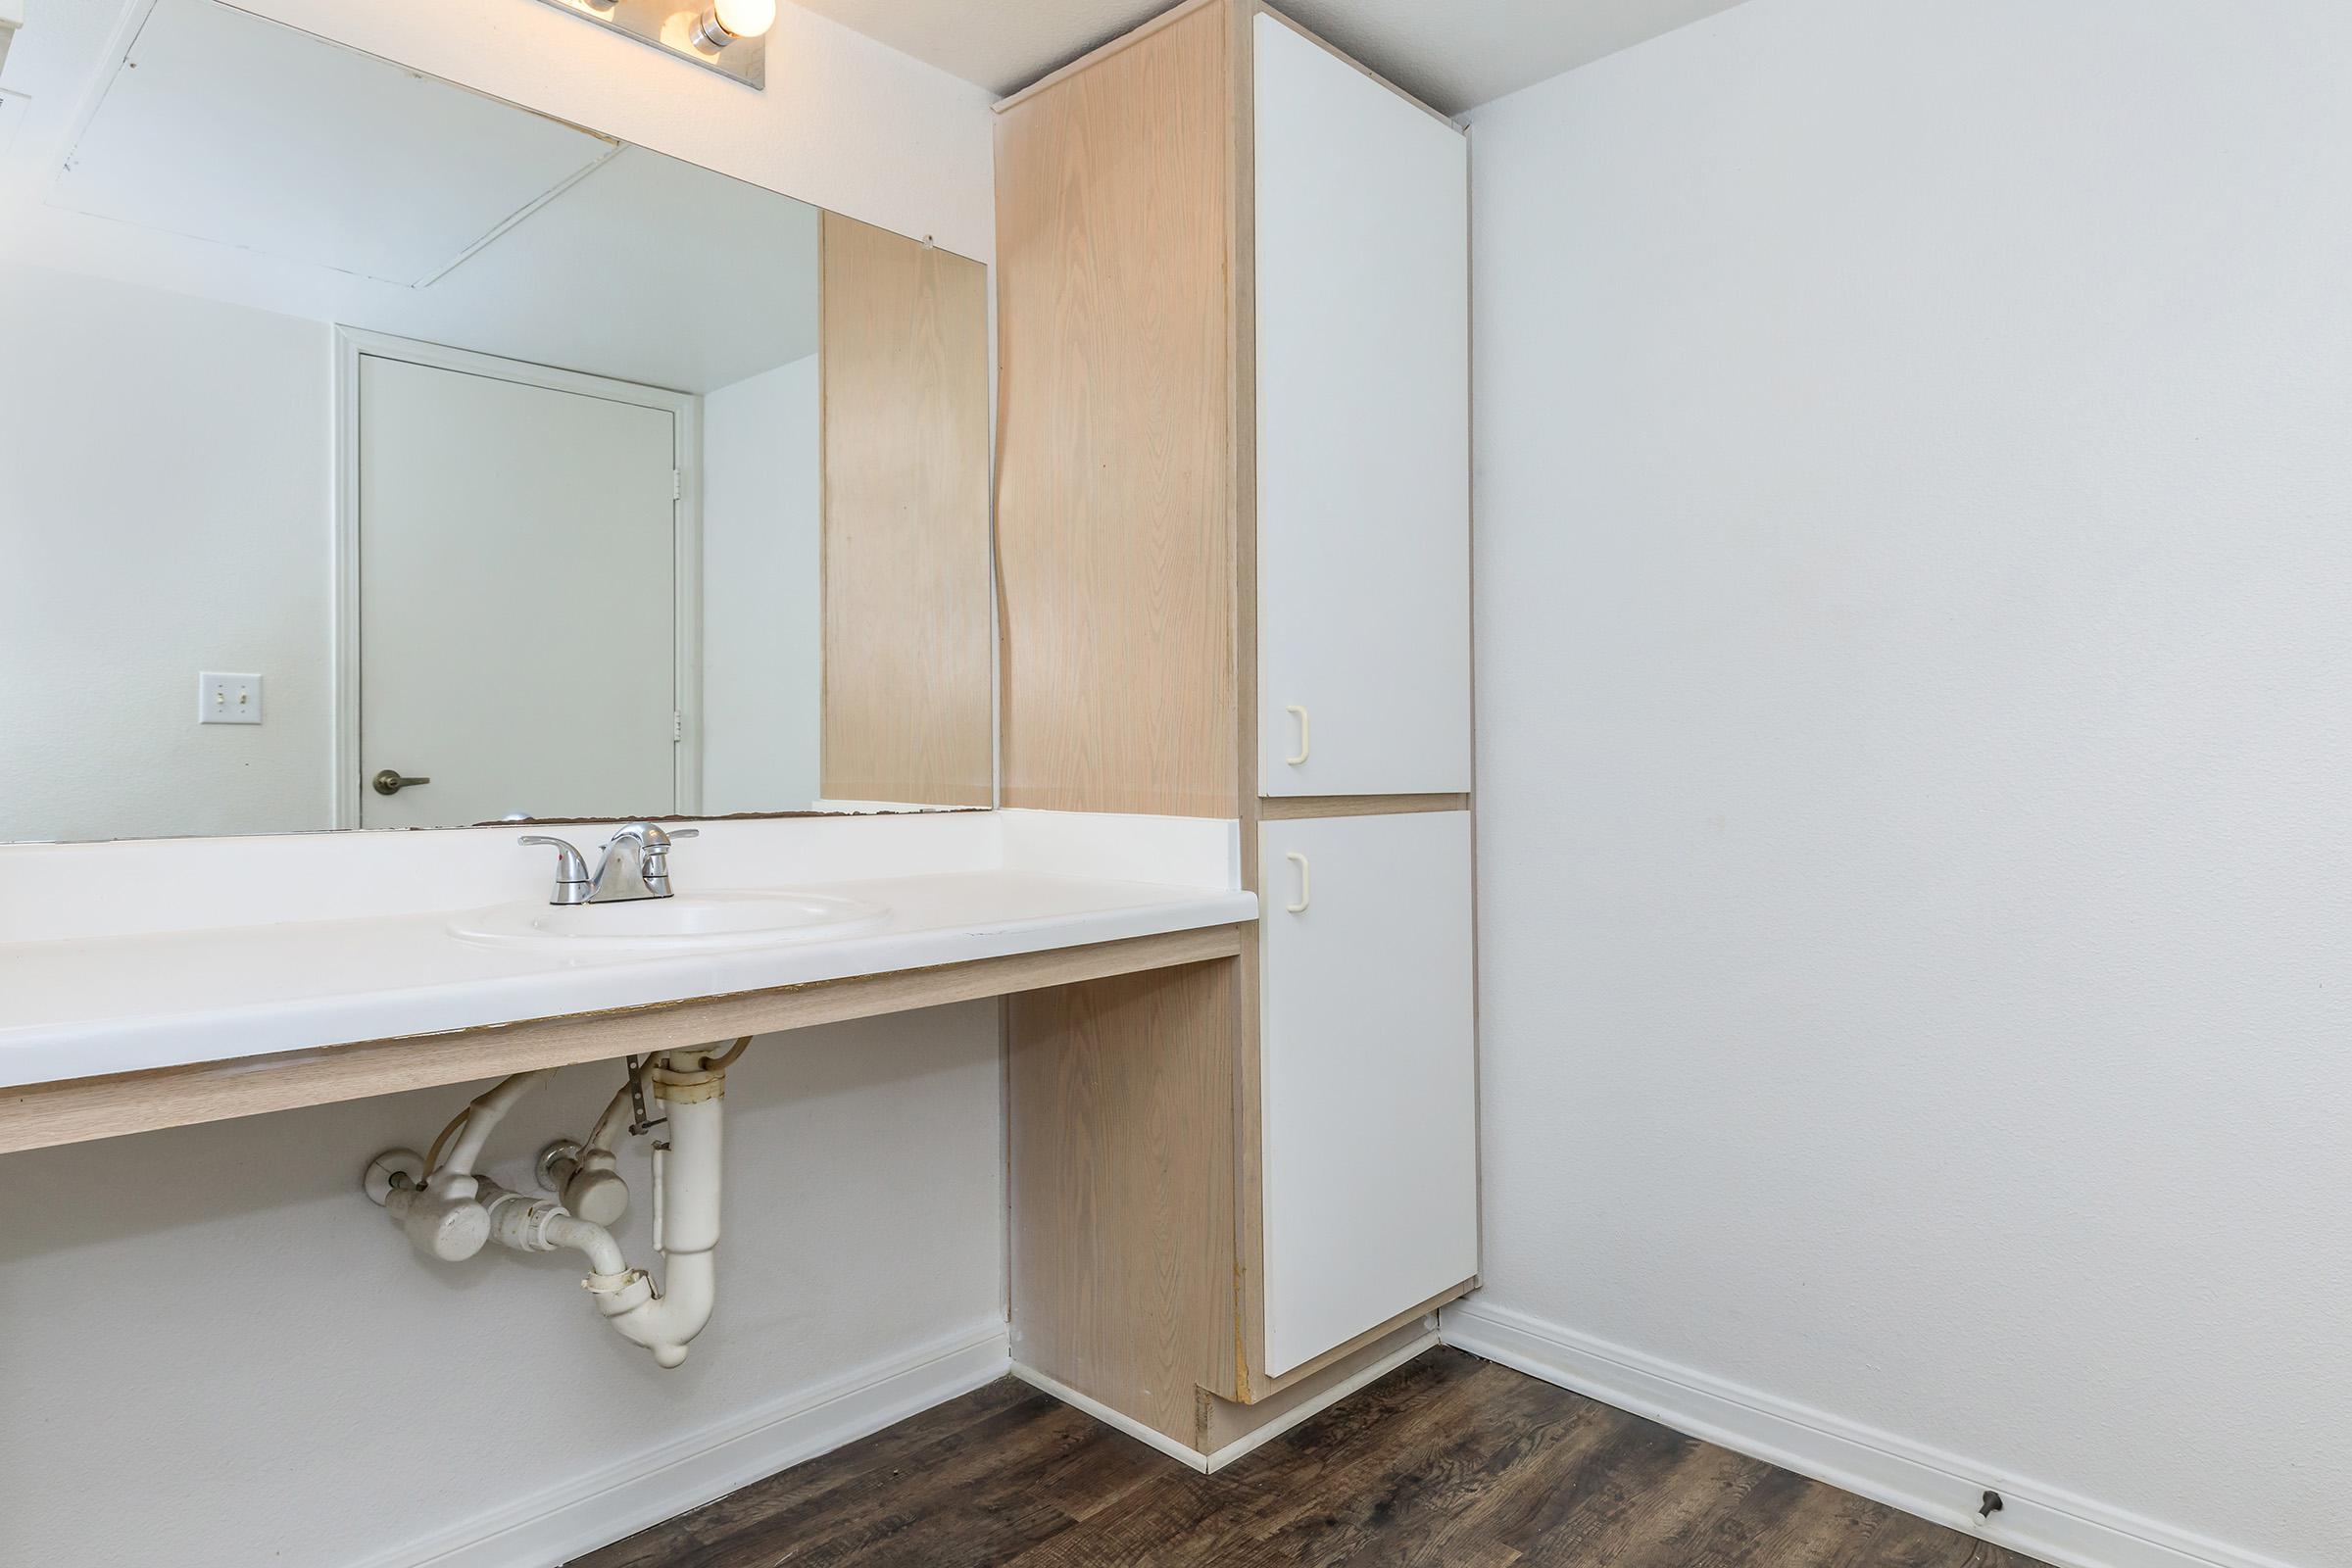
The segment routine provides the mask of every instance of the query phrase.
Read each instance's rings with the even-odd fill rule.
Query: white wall
[[[1486,1289],[1476,1303],[1579,1353],[1606,1348],[1894,1448],[1935,1451],[2042,1502],[2227,1563],[2352,1561],[2352,10],[2333,0],[1756,0],[1489,107],[1474,116]],[[2169,1559],[2097,1532],[2117,1563]]]
[[[415,1559],[406,1547],[608,1463],[651,1468],[676,1456],[669,1445],[1003,1318],[1001,1128],[996,1011],[984,1004],[810,1032],[761,1044],[731,1082],[728,1189],[719,1316],[679,1373],[659,1373],[593,1319],[562,1265],[498,1256],[462,1271],[428,1270],[355,1191],[359,1167],[377,1147],[429,1137],[466,1091],[437,1091],[0,1159],[0,1507],[10,1559],[189,1568],[279,1561],[315,1568],[387,1567]],[[756,94],[528,0],[258,0],[254,8],[468,83],[988,261],[992,254],[988,95],[786,5],[764,94]],[[565,1074],[549,1104],[522,1112],[499,1139],[507,1173],[546,1136],[590,1114],[610,1075],[582,1067]]]
[[[703,412],[704,651],[704,809],[713,814],[807,807],[821,794],[822,626],[818,357],[813,354],[705,395]]]
[[[0,538],[0,839],[251,833],[329,826],[332,682],[327,668],[332,422],[330,329],[313,321],[37,269],[0,264],[0,467],[9,493]],[[197,725],[197,675],[207,670],[264,675],[262,725]]]
[[[324,324],[138,286],[0,262],[0,466],[12,498],[0,534],[18,567],[0,579],[0,840],[305,831],[331,825],[331,330]],[[705,411],[705,808],[715,812],[805,806],[820,794],[821,618],[816,364],[814,354],[707,396]],[[206,669],[264,675],[266,721],[258,727],[196,724],[196,674]]]
[[[8,1521],[0,1560],[111,1568],[329,1568],[422,1561],[411,1547],[607,1468],[620,1468],[845,1374],[956,1333],[1002,1328],[996,1009],[986,1003],[766,1039],[729,1074],[726,1183],[717,1313],[681,1369],[664,1373],[604,1324],[579,1287],[577,1260],[491,1251],[464,1265],[426,1264],[356,1186],[368,1156],[386,1146],[421,1147],[477,1084],[10,1156],[0,1163],[0,1518]],[[514,1114],[492,1143],[498,1179],[529,1192],[531,1155],[552,1136],[581,1136],[619,1078],[617,1064],[572,1068]],[[621,1233],[631,1261],[652,1265],[645,1165],[625,1165],[637,1202]]]
[[[766,90],[753,90],[532,0],[245,0],[243,8],[536,109],[907,235],[930,236],[950,251],[986,262],[993,260],[993,144],[988,92],[787,2],[768,37]]]

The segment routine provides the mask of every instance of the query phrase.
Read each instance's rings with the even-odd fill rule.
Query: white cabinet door
[[[1276,1377],[1477,1273],[1476,1115],[1470,817],[1463,811],[1267,822],[1260,827],[1263,882],[1261,1068],[1264,1372]]]
[[[1458,131],[1263,14],[1255,18],[1255,168],[1260,791],[1269,796],[1458,792],[1470,789],[1468,316],[1466,141]]]

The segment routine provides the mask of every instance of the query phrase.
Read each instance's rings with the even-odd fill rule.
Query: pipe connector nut
[[[699,1102],[722,1098],[725,1090],[725,1068],[690,1071],[671,1068],[664,1062],[656,1064],[648,1076],[658,1098],[666,1102],[678,1104]]]
[[[645,1270],[638,1268],[629,1268],[615,1273],[591,1273],[580,1282],[585,1290],[601,1296],[622,1295],[633,1286],[642,1286],[651,1297],[650,1279]]]

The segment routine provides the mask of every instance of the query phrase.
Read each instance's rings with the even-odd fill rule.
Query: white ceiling
[[[613,154],[615,143],[205,0],[161,0],[76,138],[49,205],[328,268],[377,281],[422,287],[506,225]]]
[[[817,210],[762,188],[571,127],[207,0],[81,0],[24,31],[7,61],[7,90],[26,94],[22,134],[0,149],[0,258],[689,392],[711,391],[814,352],[817,329]]]
[[[1726,9],[1738,0],[1285,0],[1276,8],[1445,113],[1455,114]],[[999,94],[1011,92],[1173,5],[1176,0],[798,0],[801,5]]]

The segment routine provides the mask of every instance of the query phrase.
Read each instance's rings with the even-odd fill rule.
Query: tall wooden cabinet
[[[1193,0],[999,106],[1001,765],[1006,806],[1227,817],[1262,914],[1239,960],[1016,998],[1007,1004],[1013,1359],[1027,1371],[1203,1461],[1409,1338],[1426,1311],[1476,1283],[1477,1173],[1472,942],[1466,149],[1458,129],[1251,0]]]

